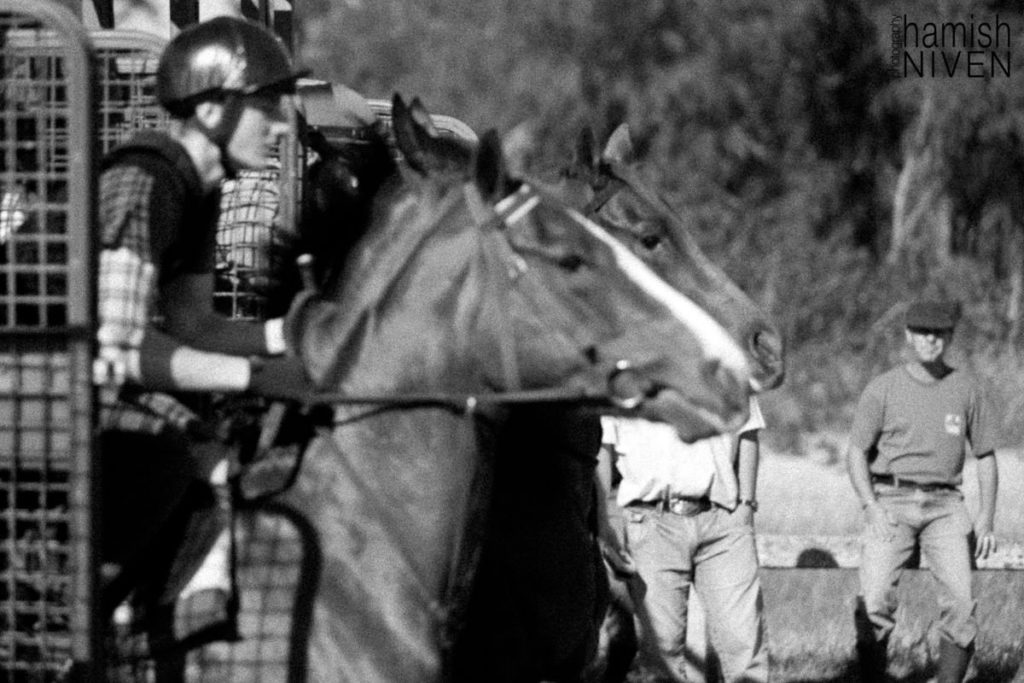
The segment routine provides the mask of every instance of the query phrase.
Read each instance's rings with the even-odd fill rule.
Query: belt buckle
[[[702,511],[703,507],[702,501],[683,498],[675,498],[668,501],[668,510],[674,514],[681,516],[692,516]]]

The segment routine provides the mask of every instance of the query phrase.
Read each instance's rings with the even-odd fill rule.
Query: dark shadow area
[[[796,568],[811,569],[823,569],[838,568],[839,565],[832,553],[826,550],[818,548],[807,548],[798,555],[796,562]]]

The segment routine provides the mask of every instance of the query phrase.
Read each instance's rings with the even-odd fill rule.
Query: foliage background
[[[772,310],[790,345],[788,382],[763,400],[776,445],[792,452],[804,451],[811,434],[846,431],[856,399],[869,377],[896,362],[901,352],[902,302],[920,296],[953,296],[964,302],[965,317],[954,343],[954,361],[990,379],[1008,446],[1024,442],[1024,355],[1020,350],[1024,277],[1024,31],[1020,1],[909,0],[898,5],[865,0],[771,2],[767,0],[517,0],[305,0],[297,4],[299,58],[319,77],[343,82],[371,97],[418,94],[432,111],[456,116],[480,131],[491,127],[532,140],[528,158],[540,167],[565,159],[581,126],[592,125],[601,136],[627,120],[661,192],[685,216],[706,251],[757,300]],[[962,69],[952,77],[895,77],[889,70],[894,15],[916,22],[1003,20],[1010,28],[1010,77],[969,78]]]

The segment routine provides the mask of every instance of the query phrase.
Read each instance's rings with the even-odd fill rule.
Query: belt
[[[710,510],[712,506],[710,499],[706,498],[695,499],[693,498],[673,498],[671,499],[662,499],[651,501],[633,501],[627,506],[636,507],[652,508],[664,512],[668,512],[682,516],[692,516]]]
[[[871,474],[871,482],[889,485],[899,488],[908,488],[927,492],[931,491],[948,490],[957,490],[957,485],[946,483],[923,483],[901,478],[897,476],[889,474]]]

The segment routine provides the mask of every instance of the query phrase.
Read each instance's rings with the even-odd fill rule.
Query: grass
[[[860,532],[862,520],[860,506],[853,492],[842,463],[842,450],[845,446],[836,436],[825,435],[818,437],[818,454],[799,457],[768,451],[763,457],[758,480],[758,497],[761,504],[757,519],[757,528],[760,532],[778,534],[815,534],[854,535]],[[996,534],[1001,539],[1024,542],[1024,456],[1018,451],[1006,449],[996,453],[1000,476],[995,523]],[[977,510],[977,482],[974,461],[969,459],[965,465],[963,490],[968,507],[972,514]]]
[[[853,663],[853,601],[858,589],[856,570],[789,570],[767,569],[762,571],[773,676],[778,682],[859,681]],[[980,626],[977,653],[968,679],[978,682],[1005,683],[1024,680],[1024,571],[987,571],[974,574]],[[938,616],[931,576],[927,572],[913,571],[906,574],[900,586],[901,605],[890,646],[890,674],[896,681],[921,682],[932,679],[938,648],[937,636],[932,627]]]
[[[853,601],[859,589],[856,570],[797,570],[763,569],[762,573],[773,675],[778,682],[858,681],[853,664]],[[818,438],[817,457],[796,457],[766,452],[759,479],[759,497],[762,503],[757,523],[760,532],[786,534],[857,534],[861,526],[861,511],[841,463],[842,443],[827,434]],[[997,683],[1024,680],[1024,571],[976,571],[974,581],[980,627],[978,648],[969,680]],[[914,682],[931,680],[938,646],[932,625],[938,617],[932,579],[928,572],[908,571],[900,585],[901,606],[890,648],[890,675],[901,681]],[[1024,541],[1024,460],[1019,452],[1008,450],[997,453],[1000,472],[1000,490],[997,500],[996,533],[1003,540]],[[965,499],[972,513],[977,507],[977,485],[974,464],[968,460],[964,478]]]

